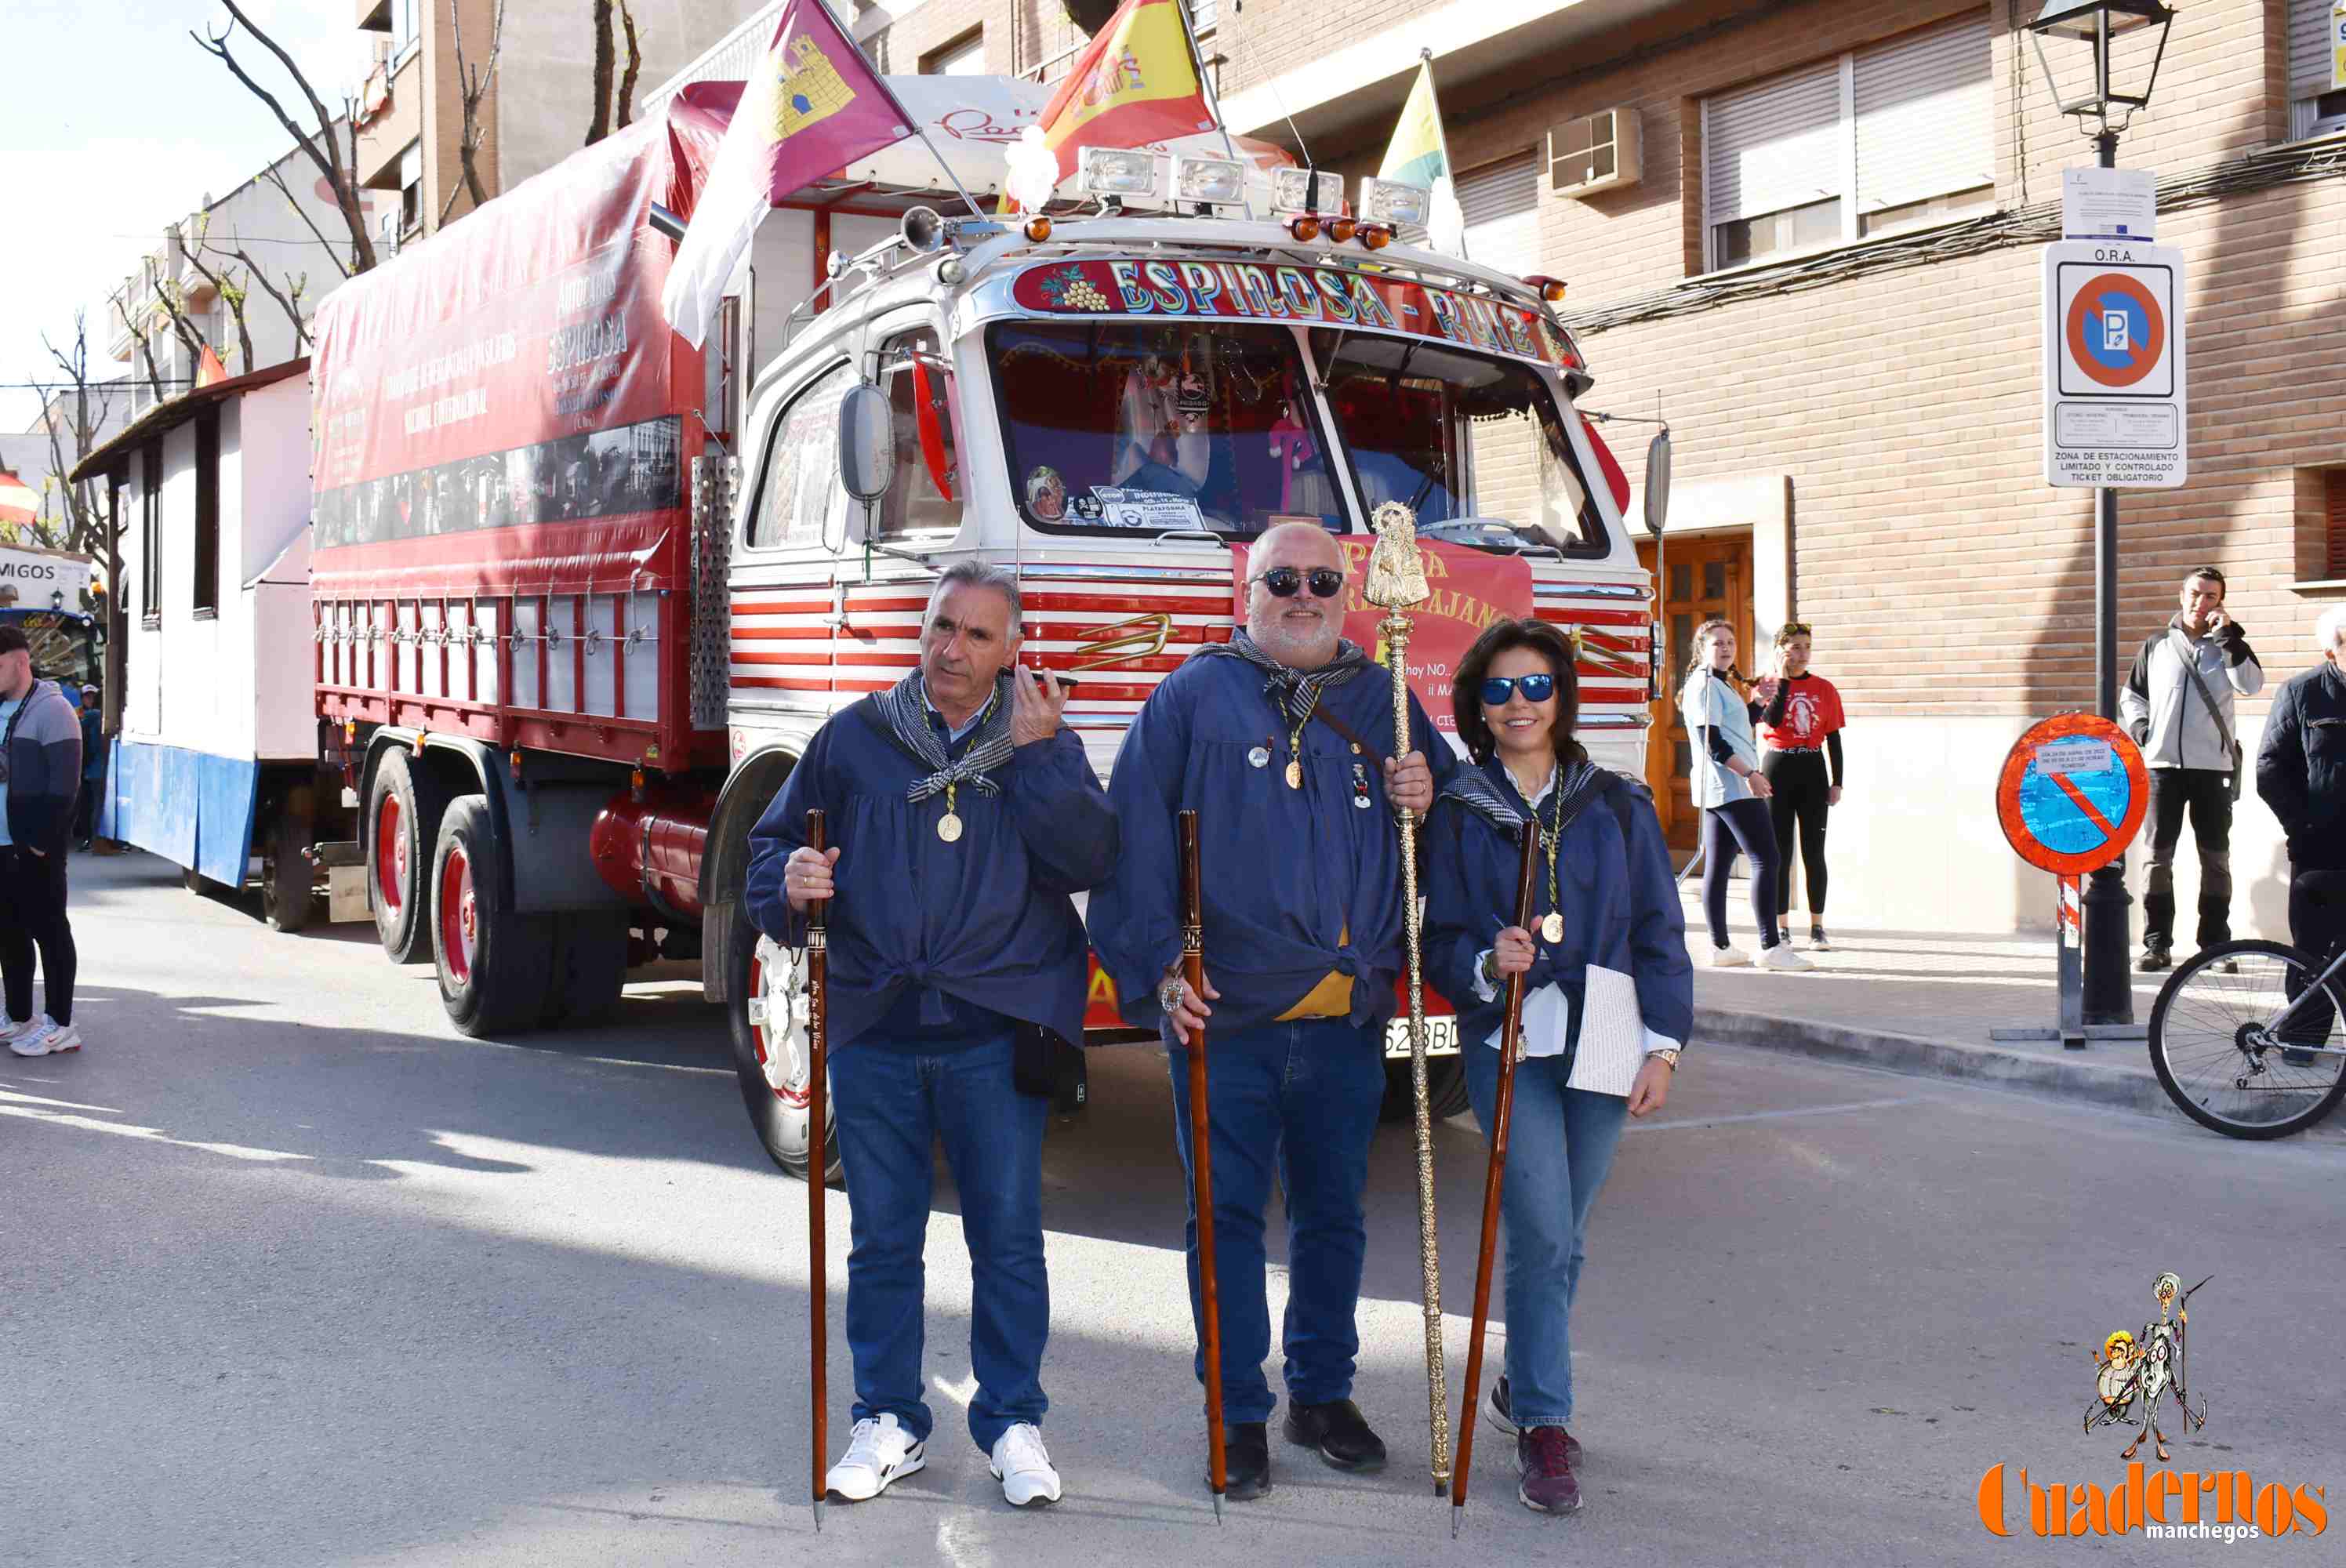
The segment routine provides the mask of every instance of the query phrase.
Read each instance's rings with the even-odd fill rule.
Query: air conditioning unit
[[[1640,119],[1635,107],[1608,108],[1552,127],[1548,138],[1552,187],[1558,194],[1577,198],[1637,184],[1642,173]]]

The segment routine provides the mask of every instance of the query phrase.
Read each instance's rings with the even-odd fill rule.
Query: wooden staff
[[[1455,1468],[1452,1478],[1453,1534],[1455,1539],[1466,1498],[1498,1228],[1526,977],[1519,972],[1506,977],[1498,1079],[1492,1121],[1479,1251]],[[1528,931],[1532,919],[1540,832],[1536,822],[1526,822],[1519,828],[1520,860],[1515,927]],[[1464,1049],[1474,1049],[1472,1043],[1462,1043]]]
[[[826,1492],[827,1415],[827,1251],[826,1239],[827,960],[826,899],[809,904],[807,950],[809,997],[809,1132],[806,1184],[809,1196],[811,1437],[811,1497],[815,1528],[820,1533]],[[824,811],[812,808],[807,814],[807,845],[820,854],[826,850]]]
[[[1202,1025],[1192,1029],[1188,1040],[1188,1099],[1199,1288],[1199,1315],[1209,1438],[1209,1476],[1218,1523],[1221,1517],[1227,1478],[1217,1271],[1213,1220],[1206,1036]],[[1180,900],[1184,978],[1194,994],[1204,996],[1201,880],[1197,811],[1186,809],[1178,813]]]

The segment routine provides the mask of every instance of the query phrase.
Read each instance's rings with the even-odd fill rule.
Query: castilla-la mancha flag
[[[701,193],[689,217],[664,290],[662,306],[672,327],[697,348],[700,345],[734,270],[771,205],[796,189],[913,134],[913,122],[819,0],[787,0],[764,55],[753,67]]]
[[[1080,148],[1090,146],[1130,148],[1215,129],[1198,76],[1193,53],[1177,0],[1125,0],[1061,83],[1038,119],[1046,145],[1056,155],[1061,178],[1076,171]]]

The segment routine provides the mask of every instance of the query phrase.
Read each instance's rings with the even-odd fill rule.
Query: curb
[[[2145,1047],[2134,1045],[2138,1067],[2093,1060],[2090,1053],[2061,1057],[2015,1051],[1992,1044],[1948,1041],[1697,1004],[1693,1031],[1697,1039],[1749,1046],[1811,1058],[2024,1091],[2164,1116],[2178,1125],[2202,1131],[2175,1106],[2150,1070]],[[2346,1140],[2346,1106],[2342,1106],[2305,1135]]]

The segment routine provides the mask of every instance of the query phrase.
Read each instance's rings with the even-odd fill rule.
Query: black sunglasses
[[[1335,597],[1341,592],[1346,579],[1344,572],[1331,568],[1313,568],[1307,574],[1295,567],[1282,566],[1265,573],[1252,580],[1265,585],[1275,597],[1294,597],[1307,580],[1313,596],[1324,599]]]
[[[1556,678],[1550,673],[1537,673],[1520,677],[1486,677],[1481,684],[1480,694],[1484,704],[1495,707],[1505,704],[1519,685],[1525,700],[1535,703],[1547,701],[1554,692]]]

